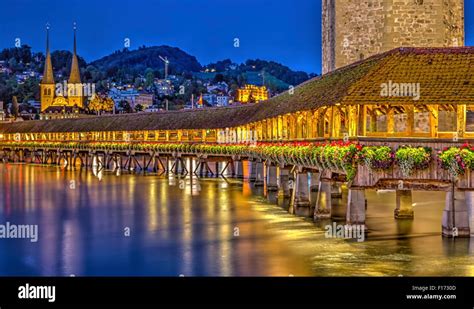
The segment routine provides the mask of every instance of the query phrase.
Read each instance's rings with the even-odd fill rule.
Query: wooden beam
[[[389,136],[394,134],[395,132],[395,124],[394,113],[394,109],[389,107],[386,114],[387,122],[387,133]]]
[[[464,137],[465,130],[466,126],[465,127],[466,119],[466,105],[464,104],[461,104],[457,105],[457,111],[456,109],[457,115],[457,137],[460,138]]]
[[[414,106],[412,105],[408,105],[410,106],[406,106],[405,108],[407,115],[407,132],[408,136],[413,136],[414,128]]]
[[[367,106],[365,105],[358,105],[358,122],[357,135],[360,136],[366,136],[366,124]]]
[[[427,107],[430,112],[430,136],[434,138],[438,137],[438,124],[439,116],[438,105],[427,105]]]

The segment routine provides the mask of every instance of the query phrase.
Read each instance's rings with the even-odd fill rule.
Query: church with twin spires
[[[74,24],[74,43],[72,60],[70,74],[68,81],[63,83],[55,83],[54,75],[49,46],[49,26],[47,26],[46,33],[46,56],[43,77],[40,84],[41,108],[41,119],[47,119],[71,117],[84,109],[84,90],[81,81],[79,66],[76,49],[76,27]]]

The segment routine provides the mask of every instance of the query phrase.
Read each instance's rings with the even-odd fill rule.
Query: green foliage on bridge
[[[252,145],[240,144],[203,144],[135,142],[59,142],[37,141],[16,141],[14,142],[0,142],[0,148],[4,150],[28,149],[32,151],[43,150],[52,150],[125,152],[132,151],[153,154],[178,154],[228,156],[250,157],[280,165],[294,165],[345,174],[347,181],[351,181],[355,178],[359,164],[364,165],[374,172],[391,170],[396,164],[404,176],[408,177],[416,171],[424,170],[428,168],[433,159],[432,148],[403,145],[395,150],[387,146],[363,146],[354,142],[299,143],[287,143],[283,144],[261,143]],[[436,157],[441,167],[455,177],[462,175],[469,169],[474,169],[474,148],[466,144],[461,147],[451,147],[438,152]]]

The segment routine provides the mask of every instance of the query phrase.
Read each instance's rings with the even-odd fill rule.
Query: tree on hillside
[[[72,53],[69,51],[62,50],[58,50],[51,53],[51,59],[54,70],[60,73],[65,77],[69,76],[72,60]],[[82,57],[78,56],[78,60],[79,68],[82,70],[86,68],[86,63],[84,59]]]
[[[7,102],[9,102],[13,96],[17,94],[19,86],[15,78],[16,77],[12,77],[7,79],[0,75],[0,101]]]
[[[138,105],[135,105],[135,111],[138,112],[142,111],[144,110],[144,106],[140,104],[136,104]]]
[[[32,59],[31,47],[27,45],[22,45],[22,46],[18,48],[16,47],[3,49],[0,53],[0,60],[4,60],[7,61],[11,59],[15,59],[16,63],[29,63],[33,60]]]
[[[224,75],[220,73],[219,73],[215,75],[213,82],[215,83],[224,82],[225,80]]]
[[[14,95],[12,99],[12,104],[11,113],[12,115],[15,119],[18,118],[19,114],[19,106],[16,95],[15,97]]]
[[[94,94],[90,102],[88,107],[90,111],[96,112],[98,115],[103,111],[107,111],[109,112],[113,110],[113,105],[114,103],[112,99],[108,97],[96,94]]]
[[[155,76],[154,73],[153,69],[149,68],[147,68],[145,72],[145,86],[147,87],[151,87],[153,85]]]
[[[39,99],[40,96],[39,91],[39,86],[40,80],[39,80],[35,78],[28,78],[23,84],[19,84],[18,87],[17,91],[18,101],[23,103],[33,99]]]
[[[121,108],[125,113],[131,113],[133,111],[131,107],[131,106],[128,101],[124,100],[121,100],[118,105],[120,109]]]

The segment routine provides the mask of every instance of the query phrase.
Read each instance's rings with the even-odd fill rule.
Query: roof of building
[[[81,111],[83,111],[83,109],[79,108],[76,106],[49,106],[42,112],[43,114],[56,113],[73,113]]]
[[[82,83],[81,82],[80,73],[78,60],[77,56],[76,45],[76,30],[74,27],[74,43],[73,54],[72,59],[70,76],[68,82],[74,84]]]
[[[263,102],[239,106],[162,112],[104,116],[84,119],[37,121],[0,125],[0,132],[9,133],[36,132],[67,132],[141,130],[192,129],[211,129],[237,126],[290,113],[315,109],[322,106],[340,104],[474,104],[474,47],[462,47],[458,48],[399,48],[366,59],[310,80],[296,87],[292,93],[286,92]],[[411,96],[399,97],[385,97],[381,95],[381,85],[390,81],[394,83],[420,83],[420,99],[415,102]]]
[[[41,83],[44,84],[54,84],[54,77],[52,64],[49,46],[49,28],[47,28],[46,52],[46,56],[44,69],[43,76]]]

